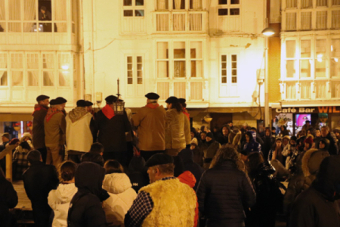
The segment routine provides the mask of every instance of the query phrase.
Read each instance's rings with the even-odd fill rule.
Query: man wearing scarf
[[[134,126],[138,128],[139,149],[141,150],[141,154],[143,158],[147,161],[153,154],[161,153],[165,151],[165,120],[166,112],[164,108],[158,104],[159,95],[155,93],[149,93],[144,96],[147,98],[147,105],[141,108],[136,114],[132,116],[132,121]]]
[[[85,100],[77,100],[77,107],[68,113],[66,117],[66,140],[68,155],[68,159],[70,159],[77,163],[80,163],[80,158],[85,152],[89,152],[93,141],[92,133],[90,127],[91,120],[93,115],[87,110],[87,104]]]
[[[37,150],[39,150],[42,156],[44,162],[46,162],[46,156],[47,152],[45,144],[45,143],[44,120],[48,110],[49,101],[49,97],[45,95],[41,95],[36,98],[37,103],[34,107],[34,111],[32,115],[33,117],[33,128],[32,132],[33,136],[33,147]]]
[[[63,112],[64,108],[63,107],[63,101],[61,100],[55,99],[50,102],[51,107],[48,109],[47,114],[44,121],[45,137],[45,142],[47,149],[46,164],[53,164],[57,169],[59,165],[63,160],[64,156],[64,146],[66,138],[65,139],[66,129],[66,125],[65,116]]]
[[[127,153],[127,146],[125,133],[131,131],[131,126],[127,117],[125,110],[123,114],[115,114],[114,109],[114,104],[117,100],[117,97],[111,95],[106,98],[106,106],[104,107],[96,114],[95,123],[93,130],[93,135],[95,143],[98,136],[98,142],[102,144],[104,148],[103,156],[104,160],[113,159],[117,160],[123,165],[127,165]]]

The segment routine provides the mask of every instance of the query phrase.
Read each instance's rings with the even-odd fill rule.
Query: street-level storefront
[[[292,135],[296,135],[302,128],[306,121],[311,121],[312,127],[316,128],[320,128],[323,126],[329,126],[332,131],[336,128],[340,128],[340,106],[320,106],[318,107],[288,107],[274,108],[272,109],[273,123],[273,127],[280,127],[281,125],[285,125]]]

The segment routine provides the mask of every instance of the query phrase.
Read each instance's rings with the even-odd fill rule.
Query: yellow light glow
[[[69,68],[69,64],[63,64],[62,67],[63,70],[68,70]]]
[[[323,54],[319,54],[318,53],[317,58],[322,58],[323,56]]]
[[[333,52],[333,45],[331,45],[331,52]]]
[[[322,62],[322,58],[317,58],[318,63],[319,62]]]
[[[337,62],[338,62],[338,58],[334,58],[334,61]]]

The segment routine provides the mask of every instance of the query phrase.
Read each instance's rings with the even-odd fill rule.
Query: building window
[[[300,53],[300,78],[310,78],[311,76],[311,66],[312,62],[311,57],[311,40],[301,40]]]
[[[23,62],[23,53],[11,53],[11,70],[12,78],[11,76],[12,82],[11,86],[22,86],[24,85],[23,80],[23,71],[24,67]]]
[[[39,86],[39,54],[35,53],[30,53],[26,55],[27,59],[27,69],[26,73],[27,83],[28,86]]]
[[[332,12],[332,29],[340,29],[340,10],[335,10],[333,11]]]
[[[7,67],[8,69],[7,60],[7,53],[0,53],[0,86],[8,86],[8,73],[7,75],[8,70]]]
[[[333,77],[340,78],[340,61],[339,63],[340,57],[340,39],[332,39],[331,42],[331,77]]]
[[[219,4],[218,15],[221,16],[227,16],[240,15],[240,0],[219,0]]]
[[[291,31],[297,30],[296,29],[296,13],[286,13],[286,30]]]
[[[124,17],[144,17],[144,0],[123,0],[123,13]]]
[[[312,28],[312,12],[301,12],[301,30],[311,30]]]
[[[327,11],[317,11],[316,14],[316,29],[322,29],[320,30],[327,29]]]
[[[42,56],[42,64],[43,82],[43,86],[54,86],[54,71],[55,65],[54,60],[55,58],[53,53],[43,53]]]
[[[127,56],[127,69],[126,67],[127,73],[127,84],[143,84],[143,71],[144,69],[143,64],[144,64],[142,56]]]
[[[301,0],[301,8],[312,8],[313,6],[312,0]]]
[[[286,0],[286,8],[296,8],[297,6],[297,0]]]
[[[296,41],[294,40],[287,40],[286,43],[286,78],[295,78],[296,76],[296,67],[297,63],[296,56]]]
[[[326,40],[324,39],[320,39],[316,40],[316,50],[315,69],[315,77],[318,78],[325,78],[326,76]]]
[[[332,0],[332,5],[340,5],[340,0]]]
[[[327,1],[329,0],[316,0],[316,6],[327,6]]]
[[[157,77],[160,78],[168,78],[169,76],[169,65],[168,46],[168,42],[158,42],[157,45]]]
[[[235,84],[237,83],[238,65],[237,61],[238,61],[237,57],[239,57],[235,54],[230,54],[232,55],[221,55],[221,83],[224,84],[230,83]]]

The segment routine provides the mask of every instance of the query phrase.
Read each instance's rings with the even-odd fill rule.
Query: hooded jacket
[[[195,183],[193,186],[194,190],[196,190],[202,174],[203,174],[204,170],[202,167],[193,161],[193,151],[189,149],[184,149],[177,155],[181,158],[184,168],[185,171],[189,171],[194,175],[195,179]]]
[[[68,213],[68,227],[106,227],[106,218],[101,202],[109,198],[108,194],[102,187],[102,183],[104,179],[105,169],[95,163],[87,162],[82,162],[78,167],[76,171],[75,178],[75,184],[78,189],[78,191],[75,195],[71,201],[70,206]]]
[[[90,150],[93,140],[92,134],[91,132],[90,125],[92,117],[92,114],[88,112],[82,107],[77,107],[69,112],[66,117],[66,138],[67,150],[70,150],[83,152],[87,152]]]
[[[149,181],[146,168],[145,165],[145,161],[143,157],[141,156],[134,156],[131,160],[128,167],[128,176],[132,185],[132,187],[137,193],[139,190],[139,189],[149,184]]]
[[[293,227],[297,226],[300,227],[336,227],[340,226],[340,218],[339,214],[335,208],[335,200],[340,193],[340,156],[332,156],[330,157],[326,157],[322,162],[318,173],[315,180],[310,188],[300,194],[294,203],[293,206],[290,218],[290,226]]]
[[[197,181],[196,180],[193,174],[189,171],[185,171],[180,175],[178,177],[179,181],[185,184],[186,184],[192,188],[195,186]],[[194,223],[194,227],[196,227],[198,222],[199,212],[197,198],[196,199],[196,205],[195,214]]]
[[[103,202],[103,208],[106,215],[107,222],[116,226],[124,226],[124,219],[125,215],[132,205],[137,195],[135,191],[132,187],[131,183],[128,177],[125,173],[114,173],[110,174],[106,174],[103,183],[103,189],[107,190],[110,196],[108,199]]]
[[[58,188],[55,190],[51,190],[48,196],[48,203],[51,208],[54,212],[54,217],[52,225],[52,227],[63,227],[67,226],[67,218],[69,207],[69,205],[73,197],[76,193],[78,190],[74,183],[69,183],[71,184],[59,184]]]
[[[250,138],[248,144],[246,141],[243,143],[242,150],[241,154],[247,155],[252,152],[261,152],[261,146],[260,144],[256,142],[256,133],[251,131],[247,131],[249,132],[246,132],[246,135],[250,136],[248,137]]]

